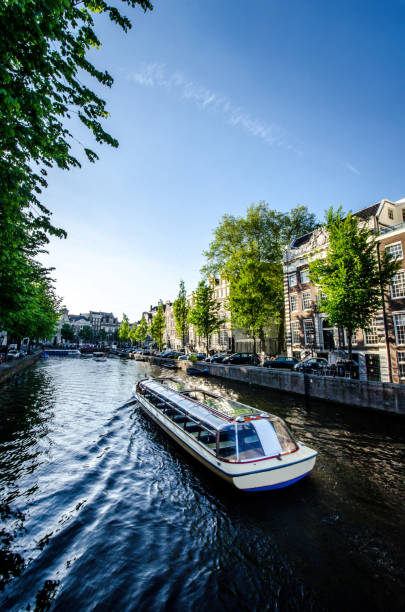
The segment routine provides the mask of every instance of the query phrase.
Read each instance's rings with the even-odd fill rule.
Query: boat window
[[[252,460],[265,457],[265,454],[256,429],[251,422],[246,422],[242,424],[238,424],[238,439],[239,457],[239,461],[243,461]]]
[[[237,459],[236,429],[234,424],[225,427],[221,429],[219,434],[218,455],[221,458],[226,459],[230,461],[236,461]]]
[[[197,438],[202,429],[202,427],[197,423],[193,420],[189,418],[186,418],[184,424],[184,428],[186,432],[196,437]]]
[[[272,422],[267,419],[258,419],[260,420],[253,421],[252,424],[258,435],[264,452],[264,456],[270,457],[278,455],[283,451],[283,449],[278,438]]]
[[[298,447],[291,433],[286,425],[282,420],[278,418],[274,418],[271,422],[275,430],[278,439],[281,445],[283,452],[291,452],[297,450]]]
[[[209,429],[204,428],[202,423],[200,425],[200,430],[197,438],[200,442],[206,446],[208,450],[214,453],[216,452],[216,433]]]

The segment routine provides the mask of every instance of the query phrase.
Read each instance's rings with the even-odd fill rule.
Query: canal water
[[[319,402],[307,404],[301,399],[246,385],[208,380],[198,383],[285,418],[297,439],[320,451],[313,474],[291,487],[264,493],[241,493],[221,481],[184,453],[134,406],[124,406],[139,378],[166,372],[156,366],[111,358],[103,363],[77,358],[53,358],[38,364],[0,388],[0,510],[1,514],[0,567],[0,609],[5,610],[134,610],[138,611],[189,610],[400,610],[405,609],[405,546],[404,420],[387,415],[358,411]]]

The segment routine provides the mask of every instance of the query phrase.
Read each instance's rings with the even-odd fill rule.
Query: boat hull
[[[143,396],[136,393],[138,404],[148,416],[186,451],[218,476],[242,491],[253,492],[263,491],[287,487],[297,482],[309,474],[315,464],[317,453],[303,444],[299,444],[299,448],[296,452],[276,458],[252,462],[234,463],[221,461],[218,457],[209,451],[191,435],[186,432],[154,406]]]

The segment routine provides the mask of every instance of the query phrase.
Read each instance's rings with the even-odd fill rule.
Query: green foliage
[[[108,115],[104,102],[86,83],[92,78],[99,84],[111,87],[113,79],[107,72],[96,68],[86,57],[89,50],[101,45],[94,29],[95,17],[104,14],[126,31],[132,26],[127,17],[121,15],[117,8],[101,0],[4,0],[0,4],[0,200],[0,328],[12,333],[19,311],[27,309],[27,304],[36,291],[35,282],[49,284],[49,271],[41,268],[36,258],[39,253],[43,253],[50,236],[66,237],[66,232],[52,225],[50,211],[38,201],[40,193],[47,185],[46,178],[48,169],[54,166],[64,169],[80,166],[80,162],[72,153],[72,135],[67,127],[73,114],[92,132],[97,142],[118,146],[117,141],[104,130],[101,123]],[[130,7],[140,6],[144,11],[153,8],[148,0],[123,0]],[[91,162],[98,158],[96,153],[85,146],[84,153]]]
[[[136,323],[134,324],[133,324],[129,332],[129,338],[131,341],[131,343],[133,343],[137,341],[137,335],[138,327]]]
[[[188,360],[194,363],[198,360],[197,356],[194,354],[190,354],[188,358]]]
[[[382,305],[382,293],[399,267],[399,263],[390,259],[384,251],[381,257],[381,265],[378,261],[375,235],[371,229],[350,213],[344,216],[340,206],[335,212],[331,206],[326,215],[326,222],[329,238],[326,259],[315,259],[310,265],[310,279],[319,286],[325,296],[321,301],[319,307],[328,314],[331,323],[336,326],[346,328],[348,333],[350,357],[352,350],[351,342],[352,335],[357,329],[366,328],[375,314]]]
[[[253,352],[256,352],[256,338],[261,337],[270,320],[279,321],[282,310],[282,301],[283,289],[281,269],[281,264],[275,263],[267,263],[260,260],[260,256],[252,250],[248,253],[242,251],[234,254],[230,263],[234,263],[238,270],[238,274],[230,275],[230,291],[228,306],[232,314],[232,324],[247,330],[254,343]]]
[[[194,305],[190,311],[189,316],[189,321],[196,329],[199,336],[205,339],[207,352],[209,349],[209,338],[212,333],[219,330],[221,325],[226,321],[220,318],[219,313],[219,303],[216,301],[213,289],[203,280],[201,280],[194,294]]]
[[[61,338],[66,341],[69,342],[73,342],[75,338],[75,333],[73,328],[70,324],[66,323],[64,323],[61,328]]]
[[[226,214],[214,232],[214,238],[205,254],[207,262],[203,269],[205,274],[226,277],[230,284],[230,293],[228,306],[231,311],[233,324],[247,329],[254,340],[270,322],[282,322],[284,303],[281,260],[283,247],[291,242],[293,238],[311,231],[319,225],[314,215],[304,206],[296,206],[287,214],[270,209],[267,203],[263,202],[249,206],[245,217],[237,217]]]
[[[157,313],[153,318],[150,327],[150,334],[153,340],[157,342],[160,350],[162,350],[163,344],[163,336],[166,325],[163,308],[162,302],[160,300],[158,307]]]
[[[252,204],[248,208],[245,217],[236,217],[232,215],[224,215],[220,223],[214,231],[214,238],[210,244],[208,250],[204,252],[207,262],[201,271],[207,276],[211,275],[218,276],[223,275],[226,271],[229,260],[237,253],[243,250],[249,252],[253,244],[262,262],[277,263],[281,262],[282,247],[291,242],[292,238],[309,232],[319,225],[314,215],[304,206],[296,206],[287,214],[270,209],[266,202],[262,201],[256,205]]]
[[[179,293],[177,298],[173,304],[173,309],[175,321],[176,333],[178,337],[182,340],[182,346],[184,349],[187,334],[188,330],[188,316],[190,308],[188,307],[186,292],[184,282],[182,279],[180,283]]]
[[[138,340],[139,341],[141,345],[143,345],[146,339],[148,331],[148,327],[146,319],[143,316],[137,328],[136,336],[136,340]]]
[[[84,343],[91,343],[94,339],[94,332],[92,327],[88,325],[84,325],[78,334],[80,338]]]
[[[129,339],[130,333],[130,327],[128,318],[126,314],[124,313],[120,328],[118,334],[119,332],[119,338],[124,342]]]

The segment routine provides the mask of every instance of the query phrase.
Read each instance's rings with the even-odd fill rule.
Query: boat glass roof
[[[169,400],[173,401],[179,408],[187,412],[192,417],[199,420],[203,420],[212,426],[218,428],[224,425],[224,420],[221,415],[227,420],[249,415],[256,416],[263,415],[262,412],[252,407],[233,400],[220,397],[216,397],[205,391],[200,389],[186,389],[184,383],[171,379],[165,379],[159,380],[149,379],[141,382],[149,389],[155,391]],[[201,401],[201,404],[197,404],[186,396],[181,396],[184,392],[196,397],[197,401]],[[209,410],[210,408],[220,414],[216,415]],[[201,399],[197,396],[203,395]]]

